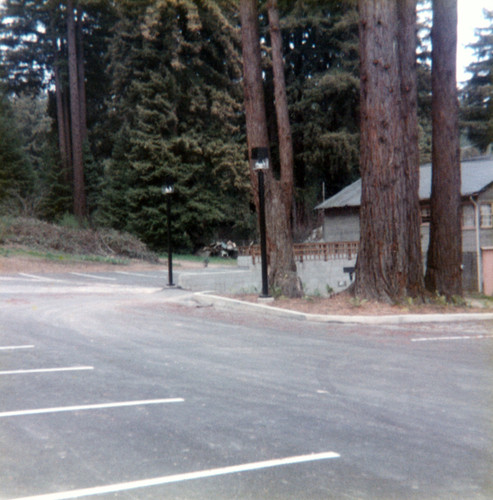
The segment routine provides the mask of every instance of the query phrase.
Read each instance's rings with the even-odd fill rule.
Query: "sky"
[[[484,27],[488,25],[482,14],[482,9],[486,8],[492,11],[493,7],[492,0],[458,0],[458,33],[457,56],[457,80],[459,84],[471,76],[465,70],[468,64],[473,61],[473,54],[471,50],[466,48],[466,45],[475,41],[474,31],[476,27]]]

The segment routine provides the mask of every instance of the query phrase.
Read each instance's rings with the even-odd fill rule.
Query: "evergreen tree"
[[[59,171],[53,171],[50,175],[51,180],[57,179],[57,189],[52,189],[52,185],[47,186],[47,196],[44,205],[50,208],[46,215],[61,216],[52,210],[56,207],[66,207],[66,203],[50,198],[67,192],[67,188],[81,173],[81,150],[90,151],[88,145],[81,145],[79,140],[77,148],[72,147],[71,127],[80,122],[80,137],[82,141],[86,136],[86,117],[91,127],[104,111],[105,93],[105,72],[102,66],[102,55],[105,51],[105,39],[109,31],[113,12],[112,2],[101,0],[81,0],[76,3],[73,31],[76,60],[77,92],[80,96],[71,98],[79,104],[72,106],[72,111],[80,113],[80,121],[69,117],[70,101],[68,87],[67,10],[66,2],[56,2],[52,0],[9,0],[2,6],[2,21],[0,25],[0,44],[6,48],[1,53],[1,62],[5,72],[2,77],[9,91],[19,95],[26,94],[37,95],[47,91],[50,95],[50,114],[56,119],[59,150],[58,158],[53,158]],[[78,151],[78,176],[72,176],[72,160],[74,151]],[[85,194],[85,187],[78,181],[76,190],[79,198]],[[86,96],[90,103],[88,114],[85,106]],[[87,64],[89,71],[85,71],[84,60]],[[96,189],[97,185],[89,185],[90,189]],[[91,200],[96,199],[92,193]]]
[[[457,0],[433,0],[432,61],[432,121],[433,127],[430,241],[427,256],[427,265],[425,283],[428,290],[446,296],[449,300],[454,296],[462,296],[462,242],[461,219],[461,180],[458,111],[456,75],[457,17]]]
[[[401,300],[406,296],[420,297],[423,291],[423,280],[420,233],[418,124],[417,119],[416,32],[416,0],[376,0],[372,2],[359,0],[360,19],[361,93],[361,156],[362,188],[360,214],[360,242],[354,288],[354,293],[358,296],[390,302]]]
[[[358,177],[359,124],[359,99],[358,16],[355,2],[289,0],[281,3],[281,25],[283,34],[287,89],[290,108],[295,164],[295,181],[298,189],[297,218],[302,220],[310,215],[313,207],[320,199],[323,183],[326,187],[326,194],[330,196]],[[273,113],[268,108],[268,115],[272,117]]]
[[[35,177],[27,156],[22,147],[19,131],[16,126],[16,119],[12,111],[12,107],[3,93],[0,93],[0,209],[1,213],[18,213],[20,208],[25,205],[34,188],[34,181]]]
[[[119,4],[120,21],[116,27],[109,56],[112,79],[110,125],[116,132],[117,140],[106,169],[104,194],[98,220],[136,232],[148,243],[157,248],[165,244],[166,210],[161,187],[170,178],[176,183],[173,198],[173,224],[175,245],[192,248],[207,242],[221,226],[232,227],[249,212],[249,200],[245,152],[242,146],[239,40],[237,28],[213,2],[176,0],[162,1],[123,2]]]
[[[478,148],[480,152],[484,153],[489,145],[493,142],[493,10],[484,10],[484,16],[490,23],[488,27],[476,29],[477,41],[470,45],[474,50],[476,60],[468,66],[467,70],[471,76],[461,93],[461,124],[465,129],[467,136],[473,145]]]
[[[48,100],[46,96],[33,97],[28,95],[13,96],[10,101],[15,120],[19,140],[35,181],[32,190],[27,198],[22,201],[24,212],[30,215],[40,215],[48,183],[47,176],[52,159],[52,151],[51,146],[52,142],[51,133],[53,124],[47,112]]]

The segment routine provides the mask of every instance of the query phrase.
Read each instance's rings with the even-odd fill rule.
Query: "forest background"
[[[75,4],[48,0],[7,0],[2,7],[0,33],[1,58],[0,145],[0,214],[36,216],[54,222],[75,214],[86,224],[129,231],[157,250],[165,246],[167,215],[163,184],[174,181],[172,228],[175,246],[192,251],[215,239],[232,239],[243,244],[256,238],[256,219],[249,177],[242,89],[241,36],[237,2],[196,0],[81,0]],[[294,153],[295,197],[293,223],[295,240],[302,241],[317,224],[313,206],[359,177],[359,97],[358,14],[354,2],[284,0],[279,2],[287,89]],[[482,154],[493,139],[493,10],[485,13],[488,26],[479,31],[474,47],[475,61],[469,67],[471,77],[461,89],[461,122],[466,155]],[[431,160],[431,68],[429,48],[429,11],[421,4],[418,55],[420,162]],[[266,102],[272,104],[273,85],[266,11],[259,9]],[[79,135],[83,185],[74,177],[75,135]],[[275,111],[267,104],[269,128],[276,130]],[[270,154],[278,154],[274,143]]]

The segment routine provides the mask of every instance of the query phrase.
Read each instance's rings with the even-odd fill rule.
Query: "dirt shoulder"
[[[308,314],[357,316],[376,316],[418,314],[448,314],[488,312],[493,312],[493,302],[485,299],[466,298],[466,305],[457,306],[448,304],[418,304],[394,305],[354,298],[348,293],[343,292],[329,297],[307,297],[300,299],[279,298],[271,302],[263,303],[270,306],[302,312]],[[229,296],[229,297],[252,302],[258,302],[258,295]]]
[[[107,263],[103,262],[74,260],[67,259],[53,260],[40,257],[22,256],[0,256],[0,274],[13,274],[21,272],[26,273],[43,273],[74,272],[88,271],[99,272],[120,270],[131,271],[157,270],[167,266],[167,260],[161,260],[155,263],[142,260],[132,259],[125,260],[120,263]],[[194,269],[203,267],[202,263],[176,259],[172,265],[178,269]]]

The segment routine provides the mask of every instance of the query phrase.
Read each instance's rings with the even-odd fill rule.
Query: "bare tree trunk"
[[[250,174],[255,193],[255,200],[258,212],[258,196],[256,175],[253,170],[254,162],[251,158],[252,148],[264,147],[269,149],[269,142],[261,67],[257,4],[256,0],[240,0],[240,16],[242,27],[242,44],[243,54],[245,110],[247,130],[247,139],[250,163]],[[296,274],[292,246],[292,234],[289,222],[290,214],[283,201],[283,193],[280,183],[274,179],[271,168],[265,174],[265,196],[268,201],[266,205],[267,246],[270,257],[270,268],[271,286],[278,287],[282,294],[292,297],[301,295],[301,286]]]
[[[67,128],[67,118],[65,112],[63,93],[63,88],[60,75],[59,64],[56,44],[54,44],[55,56],[54,72],[55,82],[55,95],[57,119],[57,123],[59,144],[60,157],[65,181],[68,183],[71,177],[70,172],[72,168],[70,149],[70,139]]]
[[[432,183],[431,206],[430,241],[427,258],[427,270],[425,280],[427,289],[445,296],[449,299],[454,296],[462,296],[462,275],[461,271],[462,255],[461,210],[460,187],[461,183],[459,133],[458,124],[458,104],[456,82],[457,10],[457,0],[433,0],[432,55]]]
[[[281,35],[277,0],[269,0],[267,4],[272,51],[273,70],[274,80],[274,94],[278,133],[281,174],[281,183],[284,201],[287,211],[286,216],[291,218],[291,213],[294,188],[293,161],[293,150],[288,108],[284,71],[284,66]]]
[[[400,300],[406,296],[420,296],[423,284],[420,239],[418,146],[417,139],[415,55],[416,44],[415,31],[415,0],[359,0],[360,22],[361,133],[360,160],[362,183],[362,193],[360,215],[360,246],[356,270],[354,293],[358,296],[391,302]]]
[[[75,26],[74,11],[73,0],[67,0],[67,32],[70,99],[71,129],[72,143],[73,169],[74,195],[74,213],[77,218],[82,219],[86,216],[86,201],[83,162],[82,136],[80,112],[80,101],[78,75],[78,68]]]
[[[83,43],[82,20],[82,8],[79,6],[77,10],[76,37],[77,43],[77,71],[79,88],[80,110],[81,136],[83,144],[87,136],[87,118],[86,97],[85,74],[84,46]]]
[[[280,183],[281,195],[279,211],[283,211],[285,216],[277,221],[283,225],[275,229],[276,233],[286,234],[286,242],[279,242],[283,247],[273,254],[277,260],[282,258],[282,262],[275,263],[271,261],[273,282],[279,286],[285,295],[292,297],[301,297],[303,293],[301,282],[298,278],[293,248],[292,225],[292,213],[294,186],[293,162],[293,150],[284,72],[284,66],[282,48],[282,38],[280,28],[277,0],[269,0],[267,4],[271,40],[274,82],[274,96],[277,121],[280,161]]]
[[[62,95],[61,95],[63,111],[63,131],[65,138],[67,150],[66,152],[67,156],[67,164],[68,166],[67,175],[69,183],[72,187],[73,183],[73,161],[72,146],[70,116],[70,105],[68,91],[64,87],[62,82]]]
[[[421,243],[421,211],[419,197],[420,162],[418,117],[417,113],[418,105],[416,49],[417,45],[416,26],[416,0],[399,0],[398,5],[399,29],[399,45],[401,92],[401,119],[404,130],[403,140],[405,149],[404,175],[407,188],[406,192],[407,218],[405,243],[407,262],[407,273],[406,294],[412,297],[422,297],[424,290],[424,278],[423,257]]]

